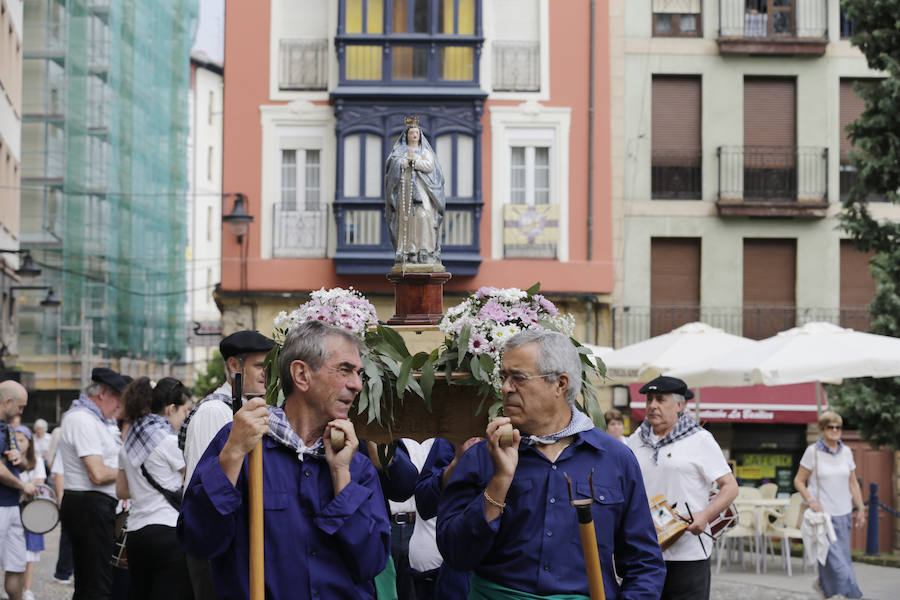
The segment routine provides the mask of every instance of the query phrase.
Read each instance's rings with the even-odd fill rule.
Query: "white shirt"
[[[104,465],[114,469],[118,468],[118,455],[122,443],[120,437],[114,433],[114,429],[85,410],[70,410],[64,415],[61,427],[63,428],[58,450],[62,452],[65,476],[64,489],[68,491],[97,491],[116,499],[114,481],[103,485],[96,485],[91,482],[82,457],[96,455],[101,457]]]
[[[420,514],[416,510],[416,521],[409,545],[409,562],[412,569],[421,573],[427,572],[440,567],[444,561],[436,545],[436,517],[426,520],[422,519]],[[404,439],[412,462],[420,472],[434,443],[433,437],[420,444],[415,443],[415,448]]]
[[[851,449],[846,445],[842,443],[839,452],[835,455],[816,449],[814,444],[806,448],[799,465],[809,469],[811,473],[807,482],[809,493],[820,502],[825,512],[833,516],[845,515],[851,512],[853,507],[850,491],[850,473],[856,468]]]
[[[191,480],[193,473],[203,454],[212,440],[222,427],[233,420],[233,409],[220,400],[209,400],[200,404],[188,424],[185,439],[184,457],[186,466],[185,481],[185,489]],[[227,382],[214,391],[230,397],[232,394],[231,385]]]
[[[149,482],[138,467],[134,467],[127,457],[124,448],[120,451],[119,460],[120,468],[125,471],[131,496],[131,505],[126,525],[128,531],[134,531],[149,525],[162,525],[175,527],[179,513],[168,502]],[[143,463],[149,473],[161,487],[174,491],[179,490],[183,484],[183,478],[181,470],[186,466],[177,442],[177,437],[174,433],[165,436],[154,449]]]
[[[40,459],[49,460],[49,451],[51,443],[51,437],[46,431],[43,437],[38,437],[35,433],[33,436],[33,443],[36,456]]]
[[[46,481],[47,475],[45,466],[42,460],[38,459],[36,462],[35,468],[28,471],[20,472],[19,477],[20,480],[26,483],[32,483],[37,480]]]
[[[677,504],[676,510],[683,516],[688,517],[688,506],[693,513],[705,509],[709,503],[709,496],[712,484],[719,478],[732,472],[718,444],[709,432],[701,429],[693,434],[659,449],[658,464],[654,462],[652,448],[643,444],[638,430],[628,438],[628,444],[635,454],[641,468],[648,500],[662,493],[670,506]],[[713,542],[707,537],[686,533],[662,554],[665,561],[694,561],[708,558]]]

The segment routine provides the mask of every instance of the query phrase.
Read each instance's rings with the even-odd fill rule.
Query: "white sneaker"
[[[36,600],[35,597],[34,593],[30,590],[24,590],[23,595],[23,600]]]
[[[66,579],[65,580],[57,578],[54,575],[53,580],[53,582],[62,585],[71,585],[73,582],[72,578]]]
[[[0,600],[9,600],[9,597],[6,592],[4,588],[0,588]]]

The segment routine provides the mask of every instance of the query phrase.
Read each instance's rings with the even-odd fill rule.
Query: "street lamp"
[[[40,303],[40,305],[45,308],[52,308],[59,307],[62,303],[55,294],[53,288],[49,286],[11,286],[10,291],[21,290],[48,290],[48,292],[44,299]]]
[[[237,193],[235,194],[225,194],[225,197],[232,195],[235,196],[232,212],[222,217],[222,221],[228,225],[230,230],[237,238],[239,246],[243,240],[243,236],[248,232],[250,223],[255,219],[247,212],[245,207],[246,197],[243,193]]]
[[[0,249],[0,253],[19,254],[23,254],[22,262],[19,268],[15,272],[18,276],[32,278],[37,277],[42,273],[41,269],[36,266],[29,250],[21,249],[16,250],[8,249]]]

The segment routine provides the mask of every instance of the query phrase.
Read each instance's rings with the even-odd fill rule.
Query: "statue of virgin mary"
[[[444,179],[442,170],[428,141],[422,133],[417,117],[406,117],[404,130],[397,139],[386,162],[385,185],[385,215],[395,251],[395,265],[392,271],[444,272],[440,250],[443,218],[446,204],[444,193]]]

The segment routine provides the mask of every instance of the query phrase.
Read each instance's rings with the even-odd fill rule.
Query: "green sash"
[[[560,594],[543,596],[517,590],[500,585],[473,573],[471,579],[470,592],[467,600],[590,600],[589,596],[578,594]]]
[[[388,556],[388,561],[385,569],[374,578],[374,582],[376,590],[376,596],[377,600],[398,600],[396,585],[396,572],[394,563],[391,556]]]

